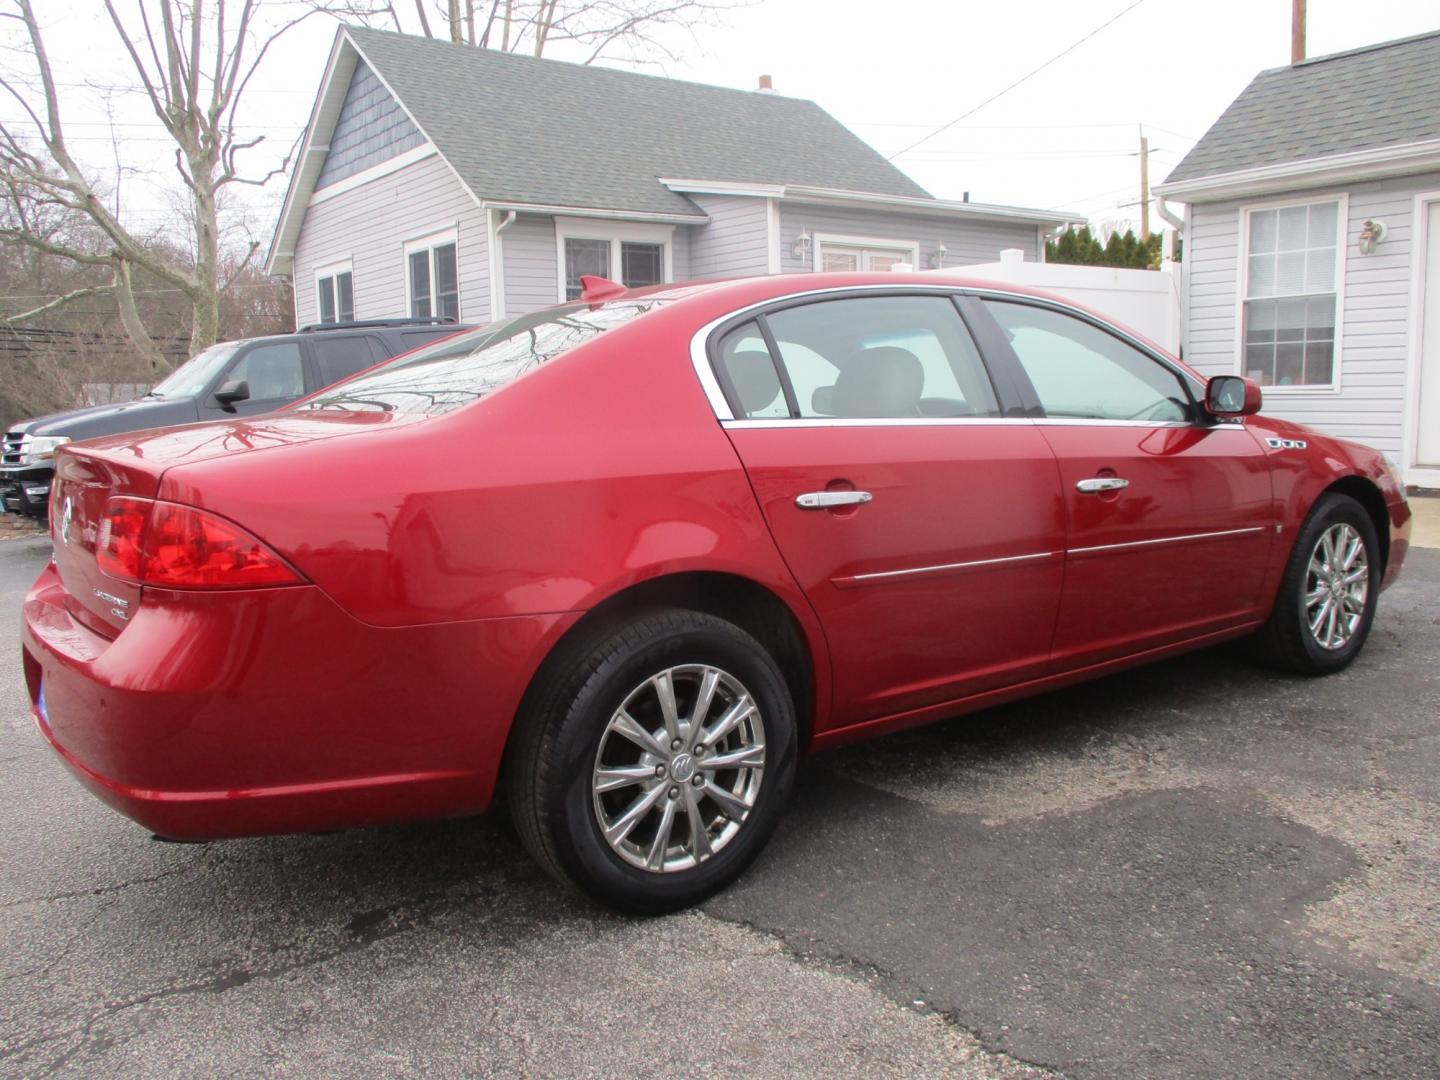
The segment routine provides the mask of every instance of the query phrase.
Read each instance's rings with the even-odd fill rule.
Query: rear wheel
[[[733,880],[756,855],[772,833],[794,777],[797,729],[789,691],[774,661],[748,633],[721,619],[691,611],[657,610],[639,614],[570,646],[544,675],[548,682],[518,720],[509,769],[512,814],[525,846],[552,874],[600,901],[631,912],[657,913],[689,906]]]
[[[1375,527],[1367,512],[1354,498],[1334,493],[1321,498],[1302,527],[1281,582],[1274,608],[1258,639],[1264,658],[1277,666],[1307,675],[1329,674],[1348,666],[1362,649],[1374,617],[1381,573],[1379,542]]]

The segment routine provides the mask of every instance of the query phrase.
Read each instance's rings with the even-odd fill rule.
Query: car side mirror
[[[216,403],[224,410],[228,412],[235,412],[235,402],[247,400],[250,398],[250,391],[247,380],[230,380],[223,384],[214,392],[213,397]]]
[[[1256,414],[1260,411],[1262,403],[1262,393],[1260,385],[1252,379],[1231,375],[1212,377],[1206,384],[1205,405],[1206,411],[1215,417],[1233,417]]]

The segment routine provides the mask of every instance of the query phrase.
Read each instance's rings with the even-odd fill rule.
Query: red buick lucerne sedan
[[[1326,675],[1353,661],[1406,554],[1410,513],[1400,485],[1379,452],[1260,415],[1260,388],[1236,375],[1203,379],[1150,343],[1064,301],[1010,288],[923,274],[781,276],[633,291],[593,278],[579,301],[472,330],[391,360],[269,416],[128,434],[62,448],[52,500],[54,555],[24,602],[23,665],[38,725],[66,765],[100,798],[162,837],[221,838],[483,812],[500,793],[531,853],[559,878],[621,909],[662,912],[692,903],[737,877],[774,830],[802,752],[902,729],[1237,637],[1290,671]]]

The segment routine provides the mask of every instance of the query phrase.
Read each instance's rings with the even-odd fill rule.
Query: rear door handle
[[[1118,477],[1096,477],[1079,480],[1076,485],[1077,490],[1082,493],[1097,493],[1120,490],[1129,486],[1129,480]]]
[[[868,503],[872,498],[871,492],[862,491],[821,491],[799,494],[795,499],[795,505],[802,509],[813,510]]]

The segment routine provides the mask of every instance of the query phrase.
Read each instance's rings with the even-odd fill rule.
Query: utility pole
[[[1306,0],[1292,0],[1291,65],[1297,64],[1305,59],[1306,51]]]
[[[1140,205],[1141,227],[1140,239],[1144,241],[1150,238],[1149,211],[1151,198],[1148,180],[1148,139],[1143,133],[1143,124],[1140,128]],[[1296,0],[1302,4],[1305,0]]]

